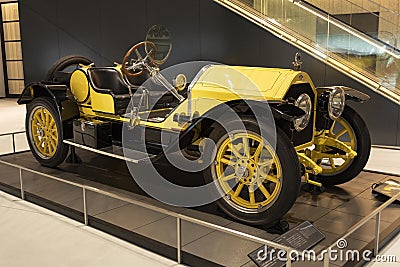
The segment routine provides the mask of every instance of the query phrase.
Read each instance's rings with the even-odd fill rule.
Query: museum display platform
[[[260,247],[258,243],[224,232],[206,226],[207,222],[267,240],[272,240],[280,235],[271,233],[262,227],[253,227],[235,222],[223,215],[214,204],[192,209],[169,206],[149,197],[140,189],[131,176],[124,161],[118,160],[77,149],[77,153],[84,163],[78,164],[64,163],[54,170],[39,165],[30,152],[0,156],[0,190],[7,192],[65,215],[167,257],[177,260],[177,238],[181,238],[181,249],[182,263],[192,266],[256,266],[246,255]],[[358,222],[387,200],[371,193],[371,184],[393,178],[389,175],[363,171],[357,178],[345,184],[326,189],[326,192],[316,195],[303,191],[299,194],[296,203],[284,218],[292,228],[305,221],[309,221],[327,237],[313,248],[317,253],[332,244]],[[400,230],[400,205],[394,203],[382,210],[380,218],[380,238],[381,242],[395,235]],[[347,238],[348,249],[371,250],[374,246],[375,222],[373,218]],[[180,214],[201,221],[204,225],[184,220],[180,221],[181,235],[177,233],[177,219],[171,214]],[[201,177],[192,176],[191,180],[177,181],[181,184],[196,184]],[[354,265],[355,262],[338,261],[331,262],[332,266]],[[293,266],[310,266],[310,262],[293,262]],[[82,194],[82,188],[77,184],[91,189]],[[140,207],[131,202],[143,203]],[[160,208],[160,212],[148,206]],[[323,262],[311,264],[322,266]],[[164,211],[171,211],[170,216]]]

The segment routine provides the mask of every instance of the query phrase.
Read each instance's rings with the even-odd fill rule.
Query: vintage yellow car
[[[148,38],[129,49],[122,62],[111,67],[97,67],[89,60],[80,56],[71,56],[60,59],[50,70],[45,81],[28,85],[19,98],[18,104],[27,104],[26,127],[29,144],[35,158],[44,166],[54,167],[65,161],[70,147],[79,147],[106,155],[113,155],[138,164],[150,164],[173,153],[180,152],[192,163],[206,166],[198,170],[204,177],[205,183],[212,184],[220,196],[216,201],[219,207],[227,214],[238,221],[255,225],[270,224],[279,220],[292,206],[297,198],[302,180],[315,186],[337,185],[351,180],[361,172],[369,157],[371,143],[368,130],[363,120],[354,109],[346,105],[346,101],[369,101],[369,96],[353,89],[342,86],[316,88],[308,74],[300,70],[301,58],[297,54],[294,63],[294,69],[285,69],[205,64],[190,80],[183,74],[177,74],[171,82],[158,67],[169,57],[172,46],[169,42],[169,32],[161,26],[155,26],[149,31]],[[140,151],[141,157],[117,156],[116,152],[107,152],[110,146],[124,146],[133,151]],[[191,179],[190,170],[185,170],[188,174],[182,179]],[[144,152],[151,156],[143,157]]]

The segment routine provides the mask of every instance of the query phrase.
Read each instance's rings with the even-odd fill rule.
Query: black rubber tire
[[[79,55],[69,55],[64,57],[63,57],[56,61],[49,70],[46,75],[44,79],[44,81],[53,81],[55,73],[59,71],[62,71],[71,66],[72,66],[80,64],[87,65],[93,64],[91,60],[83,56]]]
[[[275,149],[282,168],[282,184],[281,190],[274,203],[271,204],[268,209],[258,213],[246,213],[236,209],[226,202],[226,201],[223,197],[216,201],[219,208],[232,218],[243,223],[253,225],[264,225],[268,226],[280,220],[289,210],[295,202],[299,193],[301,181],[300,166],[296,151],[288,138],[282,130],[278,128],[276,130],[276,147]],[[217,149],[222,140],[226,138],[226,132],[219,127],[216,127],[211,133],[209,137],[211,139],[217,144]],[[246,129],[247,130],[256,133],[260,132],[258,123],[251,119],[245,118],[241,120]],[[211,169],[213,165],[212,163],[208,168],[203,171],[203,176],[207,184],[213,181],[212,173]],[[264,130],[268,133],[268,129]]]
[[[342,184],[347,182],[351,180],[357,176],[361,172],[365,166],[369,158],[371,147],[371,141],[369,132],[367,127],[365,123],[359,114],[355,110],[348,106],[347,105],[341,117],[347,121],[351,127],[354,133],[356,140],[357,147],[356,149],[357,155],[349,165],[343,170],[335,174],[331,175],[322,175],[324,174],[317,175],[317,179],[325,186],[330,186]]]
[[[28,143],[33,155],[40,164],[47,167],[55,167],[62,163],[66,158],[69,150],[69,146],[63,143],[63,128],[59,113],[55,104],[50,98],[40,97],[35,99],[27,105],[27,109],[26,120],[25,124]],[[31,115],[34,110],[37,106],[42,106],[46,108],[51,114],[54,118],[58,133],[58,140],[55,153],[52,157],[48,158],[44,158],[37,150],[33,141],[31,124],[30,119]]]

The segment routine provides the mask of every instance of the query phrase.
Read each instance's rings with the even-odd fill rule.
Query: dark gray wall
[[[70,54],[82,54],[92,59],[98,65],[110,65],[114,61],[121,61],[124,54],[130,46],[144,39],[148,28],[155,24],[165,24],[173,36],[174,49],[166,66],[186,61],[201,60],[218,61],[227,64],[292,68],[291,64],[294,54],[298,49],[288,44],[210,0],[84,0],[72,0],[68,1],[54,0],[20,0],[21,29],[23,49],[25,77],[27,83],[42,79],[50,66],[60,57]],[[303,69],[309,73],[317,86],[337,84],[341,84],[356,88],[368,93],[373,97],[369,103],[352,105],[362,114],[371,132],[374,144],[391,145],[400,145],[400,136],[398,132],[400,108],[396,105],[351,79],[311,57],[303,53],[304,62]]]

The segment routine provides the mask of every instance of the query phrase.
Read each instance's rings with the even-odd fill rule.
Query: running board
[[[100,149],[93,148],[91,147],[76,143],[71,140],[63,140],[63,143],[79,148],[99,154],[110,157],[118,159],[137,164],[138,163],[146,161],[151,159],[151,158],[155,157],[155,155],[135,150],[120,147],[116,146],[112,146]],[[131,157],[125,157],[124,152],[129,154],[133,156]]]

